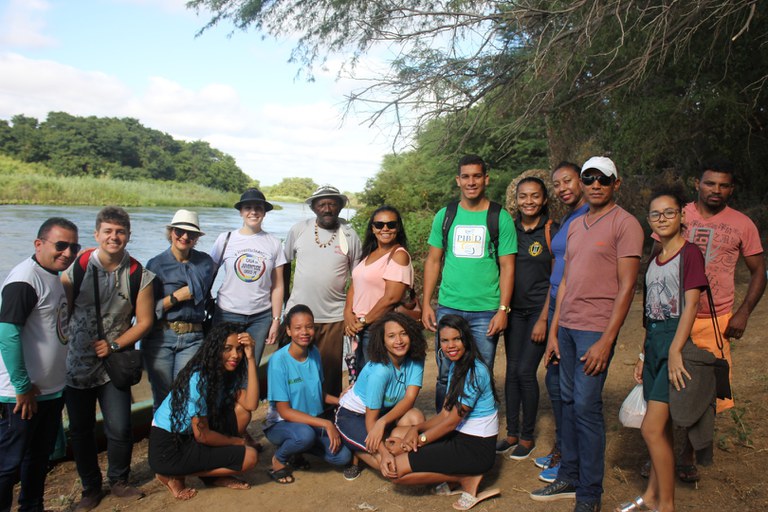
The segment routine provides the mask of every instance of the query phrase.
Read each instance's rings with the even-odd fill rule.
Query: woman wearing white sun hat
[[[200,237],[206,233],[201,232],[198,213],[180,208],[175,214],[170,224],[166,225],[166,236],[170,244],[169,248],[148,261],[147,268],[156,274],[154,289],[156,322],[152,331],[142,342],[142,352],[153,394],[153,409],[157,408],[168,393],[175,377],[197,351],[204,338],[202,323],[205,317],[205,299],[213,277],[213,261],[208,254],[194,249]]]

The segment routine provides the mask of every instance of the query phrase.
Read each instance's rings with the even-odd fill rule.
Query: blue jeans
[[[584,362],[579,360],[593,344],[599,339],[602,333],[593,331],[583,331],[561,327],[557,330],[560,352],[560,381],[562,401],[562,425],[561,465],[557,478],[563,480],[576,486],[576,501],[600,502],[603,491],[604,463],[606,437],[603,413],[602,391],[613,354],[613,347],[605,370],[595,376],[589,376],[584,373]]]
[[[157,409],[170,391],[171,385],[178,374],[197,352],[203,341],[204,337],[202,332],[195,332],[184,334],[177,334],[171,329],[156,328],[152,330],[150,334],[142,340],[141,345],[144,364],[151,384],[153,399],[153,411]]]
[[[107,476],[110,484],[120,481],[128,481],[133,443],[131,425],[131,392],[120,390],[110,382],[101,386],[85,389],[66,387],[64,396],[70,423],[70,438],[77,469],[82,483],[84,495],[101,491],[102,477],[98,462],[98,450],[95,437],[96,413],[96,402],[98,402],[103,418],[104,433],[107,440],[107,453],[108,463]]]
[[[359,376],[367,361],[368,350],[370,338],[369,329],[366,325],[361,331],[357,333],[358,346],[355,350],[355,367],[357,371],[357,375]]]
[[[15,403],[0,403],[0,455],[0,512],[10,511],[12,503],[15,482],[21,481],[21,489],[18,499],[19,511],[24,512],[29,511],[42,512],[44,508],[44,488],[48,466],[49,455],[53,451],[61,421],[61,413],[64,402],[63,398],[37,401],[38,411],[31,419],[21,420],[21,411],[13,414]]]
[[[539,387],[536,373],[546,347],[545,343],[534,343],[531,338],[533,329],[539,318],[543,305],[535,308],[527,309],[515,308],[509,315],[509,322],[504,334],[506,358],[505,398],[506,406],[507,436],[529,441],[533,440],[539,401]],[[522,422],[519,420],[522,412]]]
[[[339,450],[334,454],[330,449],[330,440],[323,428],[310,426],[305,424],[286,421],[280,421],[267,428],[264,432],[268,440],[278,448],[275,452],[275,458],[283,464],[287,463],[291,456],[307,452],[320,457],[330,464],[336,466],[345,466],[351,461],[352,455],[351,451],[342,444]]]
[[[262,312],[250,315],[245,315],[224,311],[217,307],[213,321],[214,325],[224,322],[230,322],[242,324],[246,325],[246,332],[251,335],[254,341],[254,359],[258,368],[264,351],[265,341],[272,323],[272,315],[271,308]]]
[[[488,325],[498,310],[472,312],[457,310],[437,304],[436,318],[438,325],[441,318],[448,314],[455,314],[461,316],[468,322],[479,353],[489,369],[492,376],[498,338],[498,334],[490,337],[486,336]],[[440,349],[439,332],[435,335],[435,350],[438,373],[435,394],[436,411],[439,412],[442,408],[447,391],[447,384],[450,361],[445,357]]]
[[[552,408],[555,426],[555,444],[554,449],[559,452],[561,445],[562,405],[560,386],[559,365],[550,363],[546,369],[545,384],[548,393]],[[555,297],[550,297],[548,316],[548,326],[551,326],[554,314],[556,299]]]

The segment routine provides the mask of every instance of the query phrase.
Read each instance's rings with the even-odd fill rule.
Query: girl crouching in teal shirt
[[[370,341],[368,351],[368,360],[353,387],[341,397],[336,419],[336,425],[344,443],[362,460],[375,469],[379,469],[384,477],[392,478],[397,475],[394,457],[382,442],[387,432],[395,425],[411,425],[425,421],[422,413],[413,407],[422,386],[426,348],[426,341],[418,324],[403,314],[391,312],[384,315],[370,327]],[[360,467],[354,464],[344,470],[345,479],[354,480],[360,473]]]
[[[322,390],[323,377],[321,358],[318,350],[314,345],[314,318],[312,312],[307,306],[299,304],[290,309],[284,318],[285,335],[281,341],[281,345],[289,338],[289,342],[270,357],[268,368],[268,393],[269,409],[266,420],[265,436],[277,449],[272,459],[272,469],[267,472],[275,482],[282,484],[294,483],[290,461],[306,452],[322,457],[331,465],[343,467],[350,462],[352,455],[348,448],[342,445],[339,434],[333,422],[322,417],[325,404],[338,406],[339,398],[326,394]]]
[[[259,392],[254,355],[254,341],[241,324],[222,323],[212,329],[198,351],[177,376],[171,389],[154,414],[149,441],[149,463],[157,478],[178,500],[188,500],[196,495],[196,489],[185,486],[185,476],[193,475],[203,478],[207,485],[247,490],[250,485],[231,476],[253,469],[257,461],[257,453],[245,429],[251,420],[251,413],[257,408]]]
[[[437,326],[440,348],[450,362],[447,393],[441,412],[426,421],[410,427],[395,427],[391,437],[402,439],[401,446],[407,452],[396,456],[397,478],[393,479],[394,483],[405,485],[439,484],[433,492],[439,495],[461,494],[452,507],[458,510],[468,510],[481,501],[501,493],[499,489],[492,489],[477,493],[483,477],[494,465],[496,437],[498,433],[498,403],[491,373],[480,357],[468,323],[463,317],[450,314],[442,317]]]

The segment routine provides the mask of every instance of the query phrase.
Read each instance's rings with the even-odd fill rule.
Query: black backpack
[[[499,229],[499,219],[502,206],[491,200],[487,212],[486,222],[490,237],[494,256],[498,265]],[[442,226],[442,240],[443,250],[447,251],[447,245],[449,231],[455,219],[457,213],[459,202],[455,200],[450,202],[447,206]]]

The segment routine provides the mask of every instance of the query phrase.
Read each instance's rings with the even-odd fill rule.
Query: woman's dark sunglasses
[[[191,240],[195,240],[199,238],[200,237],[200,233],[191,231],[184,230],[180,228],[175,227],[173,230],[176,237],[180,238],[185,234],[187,234],[188,239]]]
[[[581,180],[584,185],[590,186],[596,181],[602,186],[608,186],[612,184],[615,178],[601,174],[599,175],[591,175],[581,176]]]
[[[395,229],[399,226],[397,221],[390,221],[386,222],[378,221],[373,221],[372,223],[373,227],[374,227],[379,230],[383,229],[385,226],[390,229]]]
[[[73,254],[77,254],[81,249],[81,245],[77,243],[71,243],[64,241],[58,241],[54,242],[46,239],[40,239],[53,244],[57,252],[62,252],[69,248]]]

